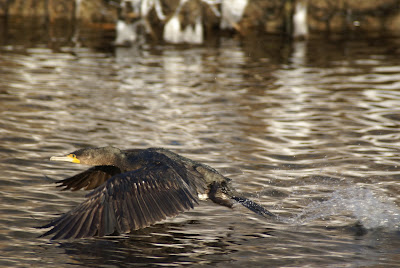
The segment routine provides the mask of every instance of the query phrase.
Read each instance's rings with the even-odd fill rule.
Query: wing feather
[[[115,175],[87,195],[87,200],[49,224],[43,228],[53,227],[42,236],[54,234],[53,239],[62,238],[74,238],[109,235],[115,233],[123,233],[132,230],[143,228],[169,217],[175,216],[181,212],[191,209],[197,202],[198,193],[196,188],[186,182],[188,178],[182,178],[182,170],[179,174],[175,168],[161,162],[155,162],[140,169]],[[84,179],[88,184],[83,183],[77,174],[77,179],[63,182],[67,189],[83,188],[91,183],[91,179]]]
[[[86,230],[85,226],[86,227],[89,221],[91,221],[90,216],[92,211],[88,210],[84,212],[81,218],[81,222],[78,228],[71,229],[74,230],[74,233],[70,232],[65,236],[65,238],[76,237],[82,237],[81,230]]]
[[[95,166],[85,171],[66,179],[57,181],[56,183],[60,183],[57,187],[65,187],[61,190],[69,190],[76,191],[80,189],[91,190],[96,188],[115,175],[121,173],[121,171],[119,168],[112,166]]]
[[[88,231],[86,234],[82,233],[84,234],[80,237],[92,237],[98,235],[99,221],[100,216],[102,211],[102,207],[101,206],[97,206],[99,207],[92,210],[93,213],[92,220],[90,225],[88,225]]]

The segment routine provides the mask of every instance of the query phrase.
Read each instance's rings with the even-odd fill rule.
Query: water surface
[[[202,46],[143,45],[130,48],[114,48],[108,44],[110,33],[71,32],[67,34],[48,33],[41,38],[22,40],[16,35],[2,40],[0,48],[0,249],[0,265],[10,267],[123,267],[127,266],[150,267],[164,266],[263,267],[393,267],[400,264],[400,210],[399,206],[400,148],[400,39],[366,40],[309,40],[305,42],[291,42],[274,37],[244,40],[222,38]],[[35,238],[43,232],[34,228],[48,222],[84,200],[84,192],[60,192],[51,182],[77,173],[86,167],[71,164],[49,162],[49,156],[67,153],[81,147],[107,145],[126,148],[164,147],[210,165],[232,179],[236,189],[280,215],[280,221],[265,220],[238,205],[232,210],[204,201],[193,210],[151,227],[123,236],[65,241],[50,241],[46,238]],[[14,29],[2,34],[6,36],[19,32]]]

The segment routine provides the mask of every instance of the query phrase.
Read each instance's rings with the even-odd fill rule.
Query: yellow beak
[[[66,156],[53,156],[49,159],[52,161],[60,161],[76,163],[80,163],[80,160],[76,158],[77,157],[73,154],[70,154]]]

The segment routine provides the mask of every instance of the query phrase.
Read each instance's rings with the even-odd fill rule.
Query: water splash
[[[386,196],[379,195],[370,189],[355,186],[350,188],[334,191],[326,201],[314,201],[304,208],[302,212],[293,217],[285,218],[281,218],[282,221],[292,224],[301,225],[305,224],[317,219],[323,219],[337,215],[349,215],[355,218],[365,229],[373,229],[382,228],[390,230],[400,230],[400,208]]]

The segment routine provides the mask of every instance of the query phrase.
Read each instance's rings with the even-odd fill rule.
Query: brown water
[[[400,265],[400,52],[398,39],[366,40],[355,38],[351,41],[315,40],[293,43],[274,37],[241,41],[222,38],[203,46],[144,45],[134,48],[114,48],[107,44],[109,33],[87,32],[50,34],[16,28],[2,33],[3,39],[0,43],[0,238],[0,266],[11,267],[148,267],[189,265],[195,267],[358,267],[392,267]],[[106,145],[127,148],[164,147],[210,165],[232,178],[237,189],[281,216],[281,221],[268,221],[237,205],[232,210],[204,201],[193,210],[154,226],[125,236],[65,241],[50,241],[46,238],[35,238],[43,232],[34,228],[48,222],[84,200],[84,192],[61,192],[50,182],[72,175],[86,167],[50,162],[48,157],[69,152],[80,147]]]

